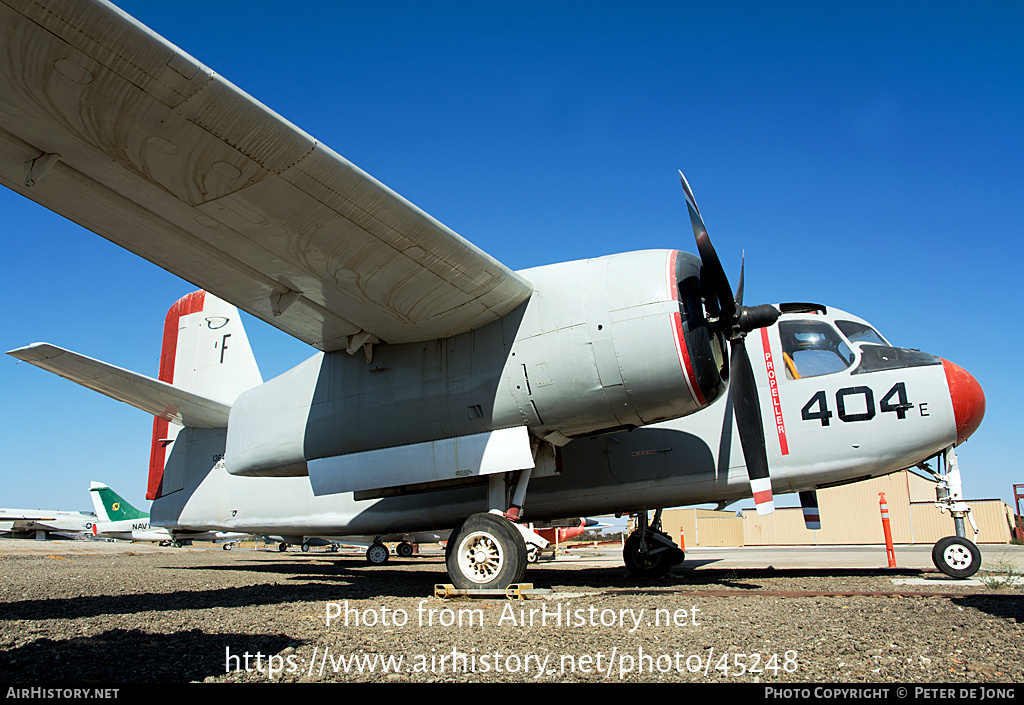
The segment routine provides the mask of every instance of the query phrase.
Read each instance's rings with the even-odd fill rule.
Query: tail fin
[[[159,379],[176,387],[231,403],[243,392],[263,382],[238,312],[236,308],[201,289],[179,299],[169,310],[165,320]],[[168,452],[180,428],[160,418],[154,418],[147,498],[153,500],[162,496],[163,474]]]
[[[90,482],[90,493],[97,518],[100,522],[109,522],[130,519],[149,518],[149,513],[139,510],[125,500],[103,483]]]

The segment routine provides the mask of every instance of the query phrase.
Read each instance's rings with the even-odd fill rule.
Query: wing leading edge
[[[0,183],[323,351],[354,349],[366,342],[409,342],[450,336],[498,319],[526,300],[532,291],[530,283],[188,55],[114,7],[99,0],[0,0]]]

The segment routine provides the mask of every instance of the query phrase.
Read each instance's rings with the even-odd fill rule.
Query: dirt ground
[[[643,585],[630,577],[619,563],[583,553],[574,560],[544,561],[531,567],[527,576],[538,592],[522,599],[435,596],[435,585],[448,582],[440,553],[432,552],[371,568],[359,552],[177,549],[138,545],[56,541],[19,550],[16,542],[0,541],[0,683],[302,682],[628,682],[885,683],[1021,683],[1024,679],[1024,589],[989,580],[971,586],[943,579],[928,569],[798,568],[746,568],[687,561],[665,577]]]

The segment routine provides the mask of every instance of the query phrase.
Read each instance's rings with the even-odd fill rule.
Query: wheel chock
[[[527,599],[538,596],[552,594],[552,589],[535,589],[532,583],[518,583],[509,585],[506,589],[459,589],[451,584],[434,584],[434,597],[441,599],[459,597],[482,598],[488,599],[505,598],[510,600],[515,599]]]

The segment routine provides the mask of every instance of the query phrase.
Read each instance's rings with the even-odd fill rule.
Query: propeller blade
[[[717,299],[723,316],[730,320],[735,316],[736,307],[732,292],[726,275],[711,241],[687,180],[680,169],[679,173],[699,254],[705,271],[702,276]]]
[[[816,495],[816,491],[812,490],[799,493],[806,528],[810,530],[820,530],[820,516],[818,502]]]
[[[741,270],[736,292],[735,297],[735,301],[737,308],[741,308],[743,300],[744,281],[745,259],[745,250],[741,255]]]
[[[730,392],[749,480],[758,515],[770,514],[775,511],[766,448],[766,443],[755,379],[743,337],[733,340],[731,349]]]
[[[730,340],[730,395],[751,489],[759,515],[772,514],[774,506],[763,425],[755,379],[744,341],[745,336],[753,330],[774,325],[781,311],[768,304],[750,307],[743,306],[745,253],[742,261],[739,283],[735,295],[731,291],[727,276],[715,251],[687,180],[681,171],[679,173],[701,262],[701,286],[706,316]]]

